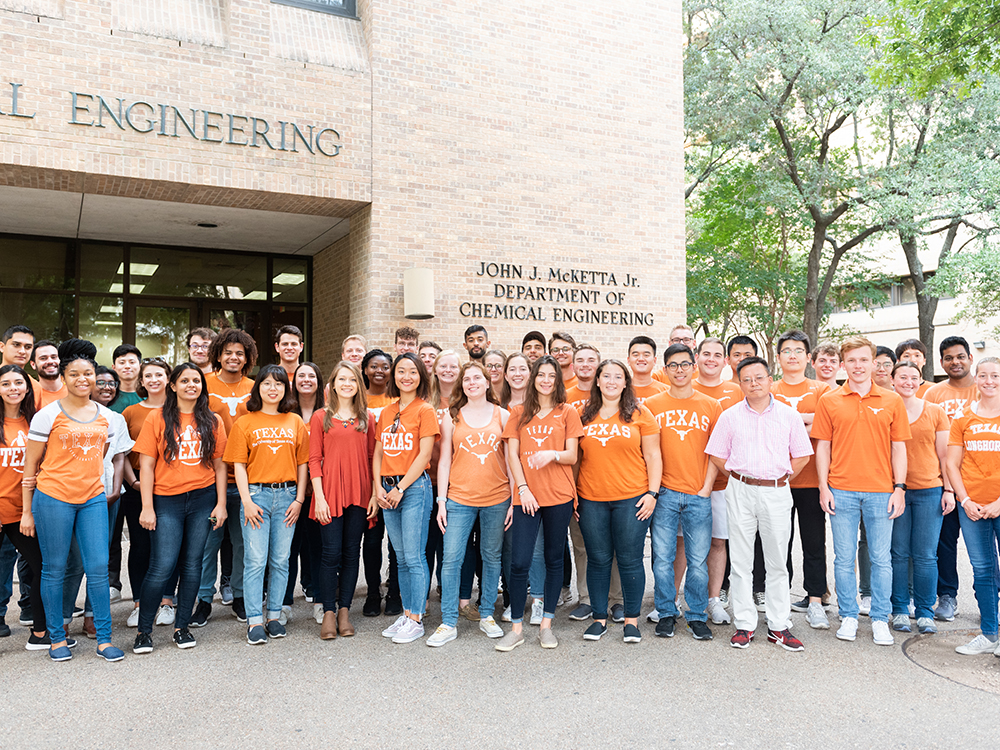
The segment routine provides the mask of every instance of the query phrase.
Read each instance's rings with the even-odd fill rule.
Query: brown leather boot
[[[321,639],[326,640],[334,640],[337,636],[337,616],[335,612],[327,611],[324,614],[320,632]]]
[[[355,634],[355,630],[349,619],[349,609],[345,607],[341,607],[337,614],[337,622],[339,631],[341,636],[346,637],[352,636]]]

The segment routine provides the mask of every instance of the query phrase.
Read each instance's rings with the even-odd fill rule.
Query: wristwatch
[[[893,485],[894,489],[901,489],[905,492],[907,489],[907,485],[904,483],[896,483]]]

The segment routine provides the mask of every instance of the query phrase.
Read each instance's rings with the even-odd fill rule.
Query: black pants
[[[385,533],[385,526],[381,509],[379,510],[376,524],[364,532],[362,553],[364,564],[366,581],[369,597],[380,596],[382,556],[382,544]],[[397,558],[390,540],[388,545],[389,559],[389,570],[387,599],[400,600]]]
[[[957,596],[959,584],[957,569],[957,550],[960,531],[959,512],[957,509],[944,516],[937,549],[937,558],[938,574],[937,593],[939,597],[944,595]]]
[[[478,600],[481,600],[482,594],[481,587],[482,583],[482,560],[479,547],[480,528],[478,515],[467,540],[465,555],[461,568],[459,594],[459,599],[470,599],[475,576],[480,579],[480,588]],[[431,516],[436,526],[436,513]]]
[[[355,591],[359,572],[362,538],[368,525],[366,508],[359,506],[347,506],[340,517],[333,517],[328,525],[318,525],[321,542],[321,562],[320,571],[316,581],[325,612],[338,612],[340,608],[350,608]]]
[[[510,605],[515,622],[522,619],[527,597],[528,575],[532,560],[540,522],[542,527],[546,571],[544,589],[544,597],[553,607],[559,596],[562,585],[565,541],[573,511],[573,501],[559,505],[539,508],[533,516],[524,513],[520,505],[513,508],[510,596]]]
[[[31,612],[34,624],[32,628],[33,632],[42,632],[46,630],[44,609],[41,596],[41,586],[37,584],[40,580],[42,561],[40,549],[37,537],[27,537],[20,532],[18,523],[11,523],[3,526],[0,530],[0,541],[5,535],[18,552],[33,576],[33,582],[28,593]],[[25,585],[19,566],[19,586],[23,594]]]
[[[142,591],[142,586],[149,568],[151,547],[150,532],[142,527],[139,521],[142,508],[141,496],[139,492],[131,488],[123,488],[119,510],[119,524],[128,524],[130,546],[128,557],[128,571],[133,602],[138,602]]]
[[[320,578],[321,553],[320,524],[307,516],[309,510],[307,504],[301,511],[295,530],[290,551],[288,570],[288,580],[283,604],[288,606],[292,606],[295,587],[301,563],[301,573],[300,580],[304,592],[313,596],[315,601],[319,602],[321,594],[315,591],[316,583]]]
[[[435,500],[430,516],[426,548],[425,549],[428,568],[428,597],[432,586],[432,579],[436,576],[439,587],[441,583],[441,572],[443,561],[443,534],[437,522],[437,504]]]

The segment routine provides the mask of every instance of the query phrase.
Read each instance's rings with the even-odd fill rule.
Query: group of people
[[[67,634],[84,574],[87,582],[83,630],[107,661],[125,656],[112,642],[110,604],[121,597],[121,534],[126,523],[135,654],[152,652],[154,624],[173,626],[172,641],[183,650],[197,645],[192,630],[208,624],[217,590],[255,646],[284,636],[298,575],[324,640],[355,635],[350,613],[363,558],[367,589],[362,615],[395,617],[381,634],[395,642],[443,646],[458,637],[460,617],[475,623],[501,652],[524,644],[526,615],[544,649],[559,645],[552,625],[576,569],[579,597],[568,618],[589,623],[581,637],[597,642],[618,622],[625,643],[640,643],[647,535],[652,549],[655,635],[672,638],[682,618],[694,640],[712,640],[709,624],[732,624],[731,646],[748,648],[764,612],[767,640],[795,652],[805,647],[791,631],[791,611],[804,612],[811,628],[830,629],[825,540],[827,515],[832,526],[840,640],[856,640],[859,614],[869,615],[874,643],[892,645],[892,631],[931,633],[956,614],[958,533],[965,532],[983,633],[957,650],[968,655],[997,651],[996,539],[1000,502],[988,489],[1000,466],[1000,361],[987,357],[975,364],[966,340],[949,336],[939,346],[947,382],[924,383],[925,346],[911,339],[890,351],[858,336],[812,349],[805,333],[789,330],[778,340],[779,381],[750,337],[696,339],[688,325],[678,325],[662,353],[648,335],[631,339],[624,359],[609,358],[567,333],[528,332],[516,354],[494,350],[482,325],[466,329],[462,353],[423,340],[413,328],[398,328],[391,354],[354,335],[343,341],[341,360],[326,378],[315,363],[300,361],[304,336],[295,326],[280,327],[273,340],[280,364],[259,367],[255,340],[242,330],[195,329],[188,337],[189,361],[173,365],[125,344],[114,350],[112,368],[98,365],[90,341],[36,341],[29,328],[15,325],[3,334],[0,394],[5,412],[0,435],[0,579],[10,581],[16,549],[22,623],[31,627],[26,647],[68,661],[77,642]],[[805,598],[791,602],[792,536],[797,516]],[[424,621],[435,576],[441,598],[441,624],[427,636]],[[385,534],[390,565],[382,599]]]

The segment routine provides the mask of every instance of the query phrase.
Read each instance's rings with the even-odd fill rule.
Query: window
[[[356,0],[271,0],[272,4],[277,4],[295,7],[327,13],[352,18],[357,18],[356,9]]]

